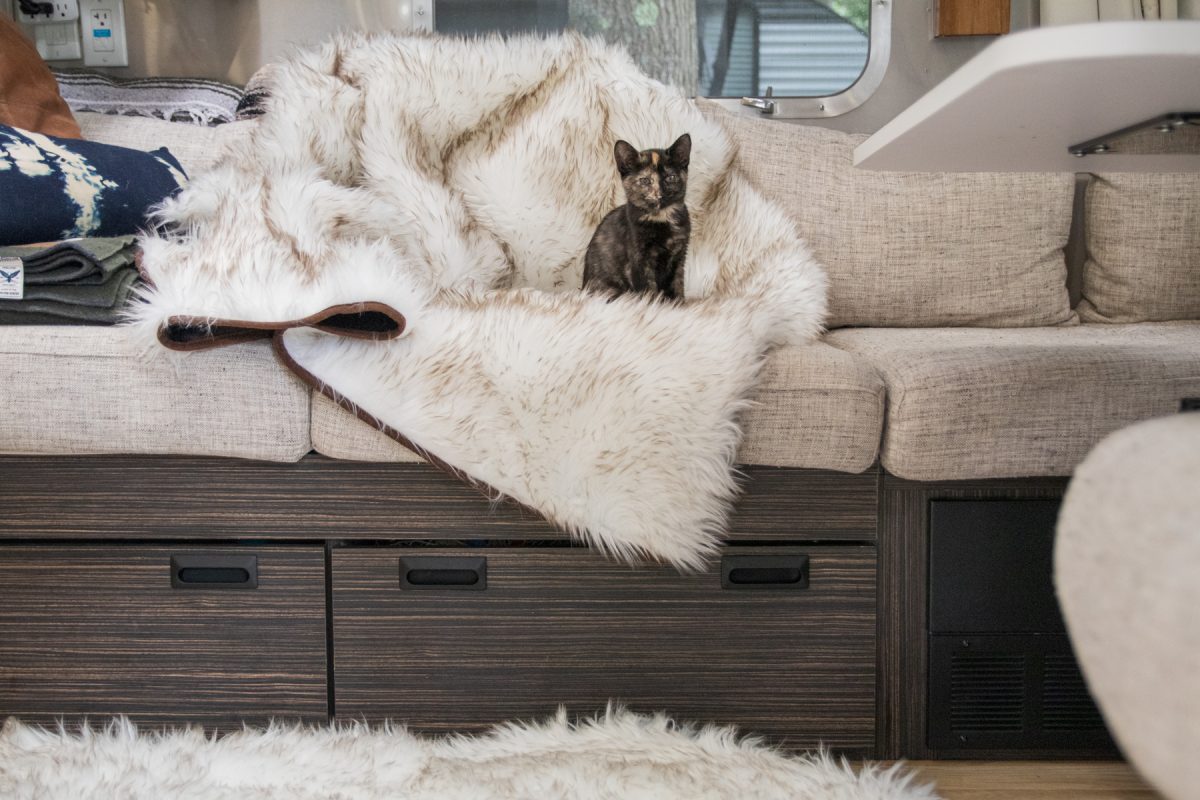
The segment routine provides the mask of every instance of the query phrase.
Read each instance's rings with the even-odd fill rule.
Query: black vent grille
[[[937,757],[985,751],[1009,751],[1015,755],[1047,751],[1110,753],[1116,752],[1101,716],[1094,705],[1065,636],[1056,634],[953,635],[935,634],[930,636],[927,720],[927,741]]]
[[[1044,658],[1044,673],[1042,689],[1042,728],[1047,731],[1105,731],[1105,725],[1101,715],[1091,698],[1082,675],[1074,658],[1069,654],[1047,654]]]
[[[973,653],[954,653],[951,662],[950,691],[950,729],[956,733],[981,732],[1018,732],[1023,730],[1025,710],[1025,658],[1023,654]]]

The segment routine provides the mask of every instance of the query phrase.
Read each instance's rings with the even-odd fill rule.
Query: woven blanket
[[[203,125],[214,125],[234,121],[243,93],[238,87],[214,80],[187,78],[154,78],[118,79],[91,71],[55,71],[54,75],[61,95],[73,112],[93,112],[134,116],[149,116],[172,121]]]
[[[132,322],[146,339],[184,350],[271,335],[282,360],[320,390],[429,459],[498,497],[514,499],[606,552],[629,560],[648,557],[697,569],[717,547],[736,488],[733,465],[740,438],[738,415],[749,401],[764,354],[771,345],[811,341],[825,314],[825,277],[785,214],[753,189],[734,166],[735,150],[727,133],[680,94],[644,76],[622,50],[573,35],[548,38],[339,37],[280,66],[257,129],[161,209],[166,232],[143,238],[143,271],[152,284]],[[692,224],[682,305],[629,295],[613,300],[580,292],[584,252],[601,217],[625,200],[611,154],[617,138],[643,149],[665,146],[687,131],[693,141],[687,195]]]

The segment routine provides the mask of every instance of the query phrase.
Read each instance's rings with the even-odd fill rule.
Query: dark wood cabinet
[[[324,550],[320,545],[245,547],[153,546],[109,543],[103,546],[0,544],[0,719],[12,714],[28,722],[50,723],[86,717],[99,721],[120,713],[146,724],[200,723],[219,730],[276,718],[322,721],[328,717]]]
[[[351,463],[311,455],[295,465],[170,456],[0,456],[6,514],[0,516],[0,720],[11,714],[38,724],[88,717],[94,724],[123,713],[145,726],[197,724],[218,732],[275,719],[401,721],[428,732],[479,730],[497,722],[546,717],[563,704],[573,716],[603,711],[611,699],[640,712],[664,711],[679,721],[728,724],[799,750],[822,744],[853,754],[871,754],[876,741],[876,537],[879,470],[857,475],[782,468],[746,467],[728,531],[726,555],[702,574],[681,575],[666,566],[633,568],[596,554],[527,511],[491,500],[426,465]]]
[[[659,567],[629,568],[579,548],[470,548],[346,547],[332,550],[335,711],[339,719],[397,720],[420,730],[442,732],[478,729],[503,720],[545,717],[562,705],[573,715],[602,711],[610,700],[642,712],[664,711],[682,720],[733,724],[798,749],[823,744],[847,751],[870,751],[875,736],[875,549],[869,546],[729,547],[721,565],[702,574],[684,575]]]

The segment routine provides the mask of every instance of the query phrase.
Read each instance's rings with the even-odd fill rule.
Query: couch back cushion
[[[129,148],[146,150],[164,146],[170,149],[190,177],[194,177],[217,161],[229,145],[250,135],[258,121],[235,122],[209,127],[180,122],[172,122],[150,117],[112,115],[81,111],[77,116],[84,135],[88,139]]]
[[[1200,174],[1142,174],[1126,173],[1095,176],[1088,188],[1085,208],[1087,259],[1084,267],[1079,315],[1086,321],[1120,323],[1193,319],[1200,319]]]
[[[762,192],[781,203],[795,219],[817,258],[827,267],[830,280],[830,326],[972,326],[1005,327],[1054,325],[1076,321],[1066,286],[1065,246],[1071,225],[1074,179],[1071,174],[907,173],[859,170],[852,166],[853,149],[866,137],[816,127],[743,117],[725,111],[710,102],[699,101],[703,111],[724,121],[739,148],[739,165]]]

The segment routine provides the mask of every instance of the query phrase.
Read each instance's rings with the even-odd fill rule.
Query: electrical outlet
[[[64,23],[78,20],[80,12],[77,0],[56,0],[45,4],[51,6],[51,11],[43,14],[29,14],[23,11],[19,12],[18,19],[22,23],[30,25],[55,24]]]
[[[83,32],[83,57],[85,65],[108,67],[128,66],[128,57],[123,0],[80,0],[81,25]]]

